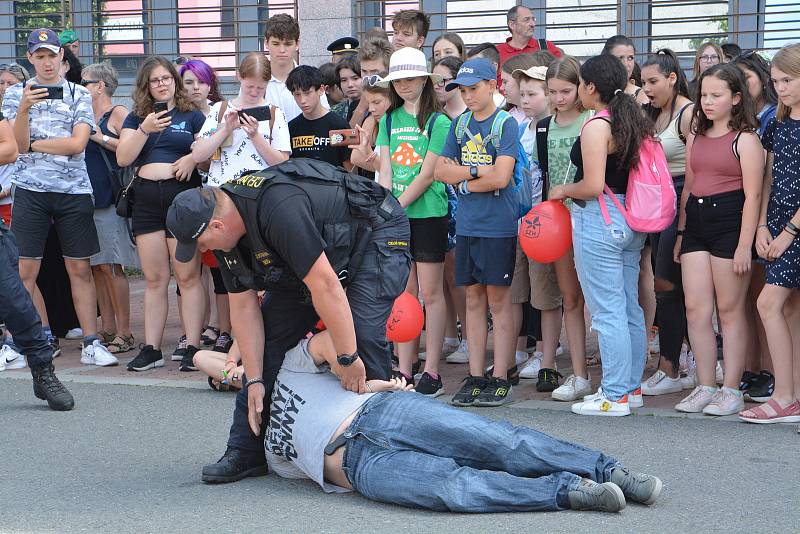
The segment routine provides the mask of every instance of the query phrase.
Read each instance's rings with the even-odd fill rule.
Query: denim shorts
[[[745,196],[743,190],[738,190],[704,197],[689,196],[686,206],[686,225],[683,236],[681,248],[681,254],[702,251],[710,253],[712,256],[727,259],[732,259],[739,242]]]

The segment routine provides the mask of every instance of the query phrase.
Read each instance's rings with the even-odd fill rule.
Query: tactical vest
[[[243,252],[239,247],[229,252],[216,252],[234,277],[245,287],[255,290],[298,290],[309,300],[310,295],[305,285],[280,257],[264,242],[259,225],[259,199],[275,184],[290,184],[303,190],[310,200],[315,225],[325,242],[324,253],[344,287],[353,280],[374,227],[388,220],[398,205],[390,201],[391,193],[375,182],[343,170],[325,162],[304,158],[290,160],[265,170],[248,173],[221,186],[233,199],[243,220],[252,249],[249,261],[244,261]]]

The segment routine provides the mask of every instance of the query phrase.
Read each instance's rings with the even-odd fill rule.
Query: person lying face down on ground
[[[284,478],[311,478],[329,493],[355,491],[370,499],[415,508],[457,512],[547,511],[569,509],[617,512],[624,508],[627,500],[652,505],[661,492],[662,483],[657,477],[629,470],[614,459],[600,452],[548,436],[529,428],[495,421],[455,408],[412,391],[403,379],[366,381],[368,393],[359,394],[345,390],[335,375],[340,368],[328,331],[301,341],[287,352],[274,387],[264,443],[269,468]]]

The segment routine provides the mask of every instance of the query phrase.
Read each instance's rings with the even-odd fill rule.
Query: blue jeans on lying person
[[[597,331],[602,365],[602,388],[608,398],[615,401],[639,388],[646,361],[647,349],[647,336],[645,330],[644,315],[638,300],[638,283],[641,251],[644,245],[646,234],[634,231],[628,226],[623,215],[609,199],[605,199],[611,224],[606,225],[597,200],[586,201],[583,207],[576,202],[571,210],[573,243],[576,268],[582,290],[592,318],[592,329]],[[625,195],[617,195],[624,206]]]
[[[491,420],[467,411],[460,410],[414,392],[383,392],[369,399],[344,434],[348,439],[342,467],[354,489],[369,499],[411,507],[442,511],[465,512],[550,511],[569,508],[568,493],[576,488],[582,477],[605,483],[618,462],[600,452],[554,438],[529,428]]]

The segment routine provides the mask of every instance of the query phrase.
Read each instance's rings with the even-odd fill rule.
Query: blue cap
[[[27,43],[28,52],[32,53],[41,48],[45,48],[56,54],[61,50],[61,43],[56,33],[52,30],[45,28],[40,28],[32,31],[29,35]]]
[[[496,80],[497,75],[496,70],[490,61],[484,58],[477,58],[468,60],[462,64],[457,74],[456,78],[446,85],[446,90],[449,91],[461,86],[469,87],[485,80],[487,81]]]

